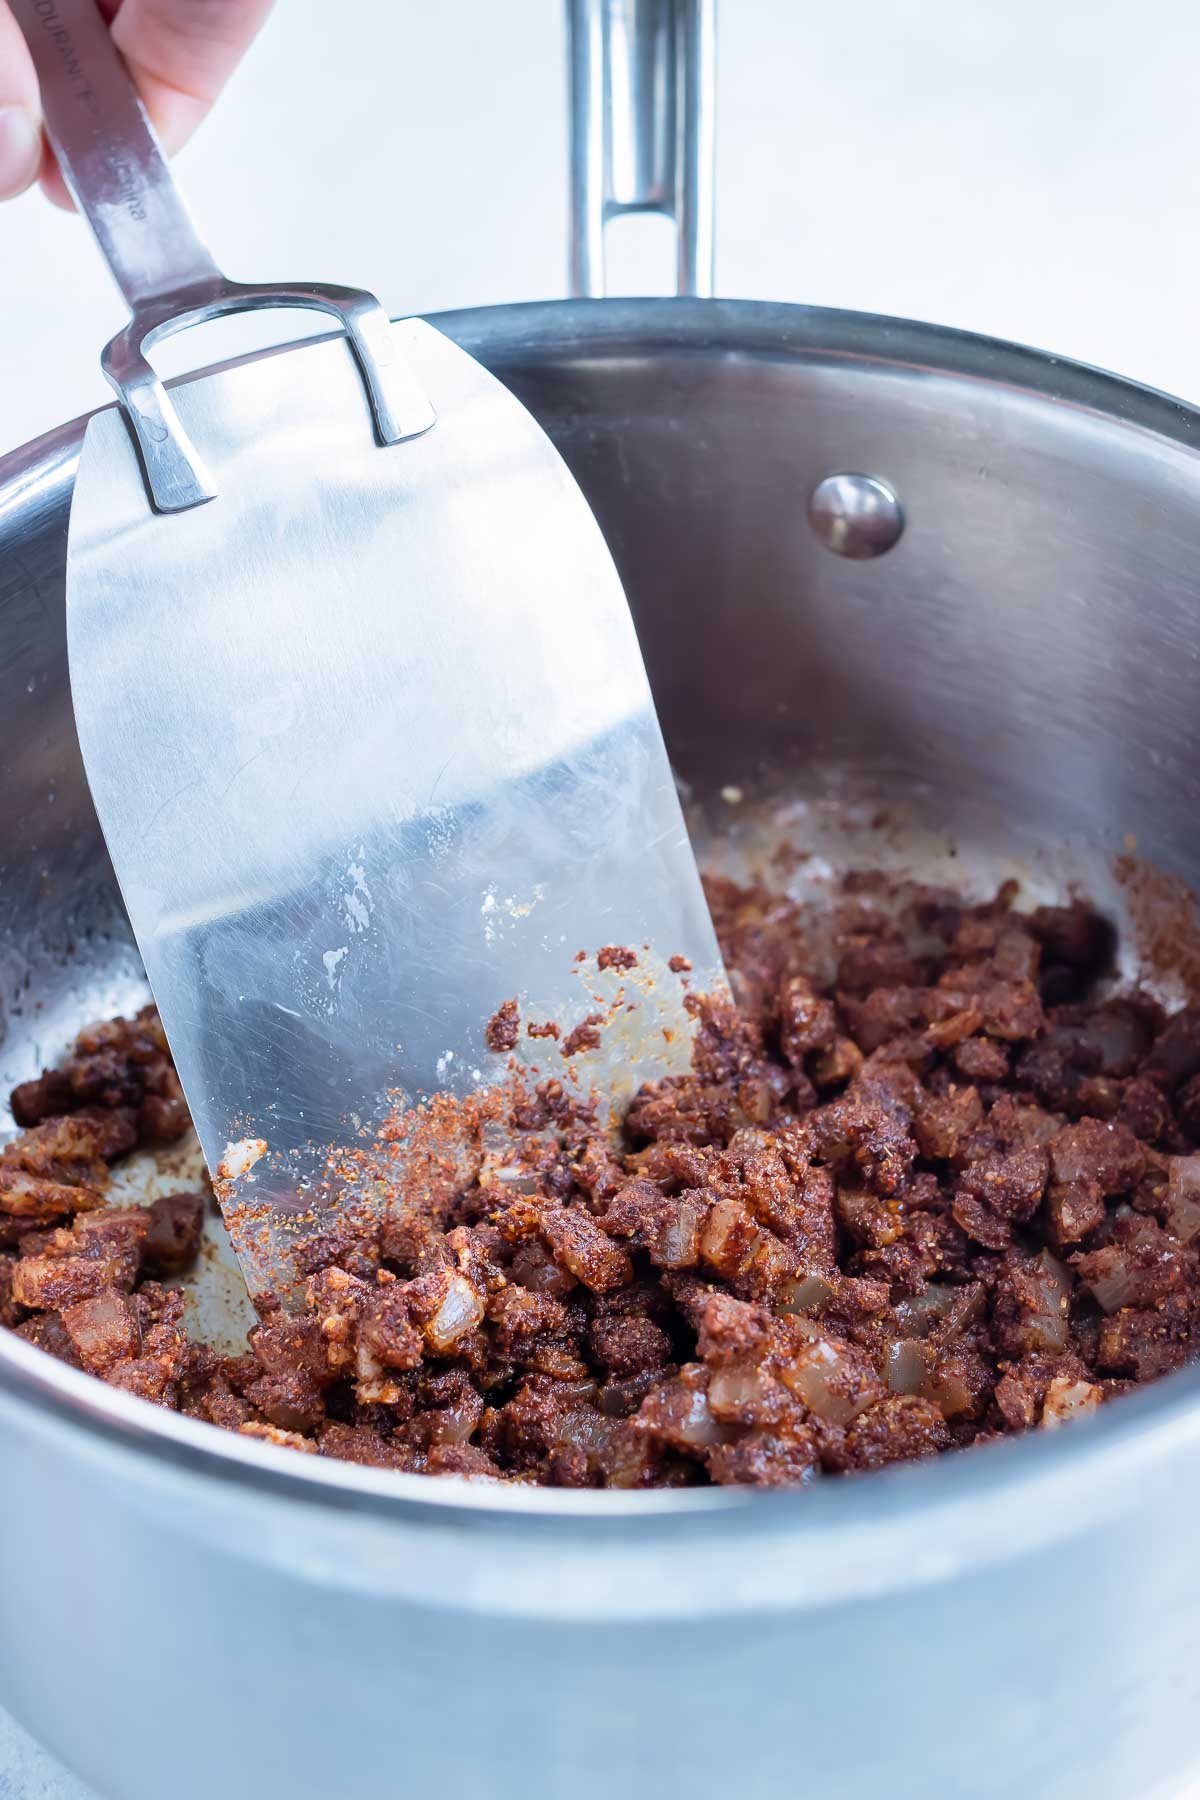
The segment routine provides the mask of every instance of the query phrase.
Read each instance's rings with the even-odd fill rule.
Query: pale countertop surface
[[[965,8],[951,0],[861,0],[853,9],[797,5],[794,0],[720,0],[718,286],[725,295],[819,302],[935,320],[1036,344],[1200,401],[1200,127],[1193,76],[1200,59],[1200,10],[1182,0],[1060,0]],[[218,112],[181,160],[180,172],[197,221],[227,272],[243,279],[333,279],[373,287],[393,313],[560,295],[564,290],[565,126],[561,0],[460,0],[437,9],[360,0],[354,9],[286,0]],[[100,343],[122,324],[122,308],[80,227],[31,196],[0,211],[0,454],[108,398],[95,361]],[[96,1800],[1,1712],[0,1800]],[[272,325],[225,322],[164,350],[158,364],[167,374],[297,330],[294,313]],[[669,251],[659,222],[635,221],[611,247],[623,291],[657,291]]]

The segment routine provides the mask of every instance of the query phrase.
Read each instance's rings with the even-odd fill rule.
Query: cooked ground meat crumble
[[[708,890],[737,1005],[699,1001],[694,1071],[642,1088],[627,1111],[619,1145],[599,1129],[594,1108],[553,1074],[512,1101],[509,1142],[480,1156],[473,1178],[444,1202],[390,1213],[366,1236],[331,1233],[312,1248],[301,1310],[263,1316],[243,1356],[227,1357],[185,1335],[178,1278],[197,1256],[207,1195],[181,1194],[118,1210],[103,1204],[108,1165],[135,1146],[173,1141],[189,1128],[181,1093],[154,1009],[84,1031],[67,1061],[12,1095],[21,1134],[0,1153],[0,1321],[40,1348],[117,1386],[206,1421],[316,1453],[388,1468],[577,1486],[803,1482],[1065,1422],[1200,1351],[1200,1009],[1167,1014],[1143,991],[1110,994],[1113,930],[1084,902],[1020,913],[1011,884],[986,905],[859,874],[822,925],[787,899],[716,880]],[[518,1043],[517,1004],[503,1007],[490,1037],[499,1053]],[[591,1018],[563,1044],[584,1051],[601,1027]],[[606,947],[608,967],[635,960]]]

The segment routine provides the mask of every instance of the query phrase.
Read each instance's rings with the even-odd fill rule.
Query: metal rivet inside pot
[[[894,546],[903,532],[905,521],[903,509],[894,491],[881,479],[858,473],[840,473],[827,476],[813,489],[808,508],[809,520],[817,536],[834,553],[852,559],[868,559],[882,555]]]

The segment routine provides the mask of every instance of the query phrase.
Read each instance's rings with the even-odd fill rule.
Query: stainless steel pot
[[[1065,1432],[797,1494],[599,1495],[495,1490],[317,1462],[155,1411],[0,1335],[0,1699],[67,1762],[119,1800],[328,1800],[459,1791],[546,1800],[811,1791],[851,1796],[1176,1796],[1198,1758],[1192,1719],[1200,1678],[1200,1579],[1192,1522],[1200,1478],[1200,1374],[1184,1373]],[[736,303],[672,301],[509,307],[437,321],[518,391],[554,436],[596,506],[629,586],[674,761],[701,794],[768,764],[801,770],[820,757],[884,779],[969,858],[1000,842],[1108,854],[1134,831],[1143,854],[1190,879],[1199,873],[1194,821],[1200,790],[1195,626],[1200,575],[1200,414],[1178,403],[1078,366],[974,337],[863,315]],[[29,1076],[83,1020],[138,998],[138,972],[81,774],[66,689],[61,573],[77,423],[0,463],[0,746],[4,769],[0,938],[6,1017],[3,1082]],[[895,547],[868,561],[832,554],[809,520],[808,497],[827,475],[877,476],[898,495],[906,523]],[[855,483],[841,483],[833,501],[853,544]]]

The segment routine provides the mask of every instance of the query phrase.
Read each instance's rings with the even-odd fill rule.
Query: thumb
[[[212,105],[262,25],[270,9],[271,0],[122,0],[113,20],[112,33],[169,153],[181,147]]]
[[[180,148],[205,116],[270,12],[271,0],[120,0],[100,0],[100,10],[112,16],[111,33],[168,155]],[[41,174],[45,191],[58,206],[70,207],[71,203],[56,163],[48,151]],[[0,43],[0,66],[4,60],[4,47]]]
[[[25,191],[37,178],[43,158],[38,87],[30,56],[22,34],[7,6],[0,0],[0,200],[9,199]]]

